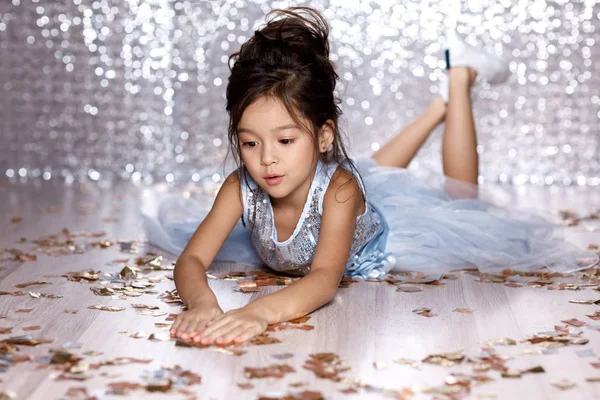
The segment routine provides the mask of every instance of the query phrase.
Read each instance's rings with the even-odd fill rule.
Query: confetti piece
[[[28,313],[32,311],[34,309],[19,309],[14,312],[23,313]]]
[[[374,368],[378,370],[383,370],[388,368],[388,364],[386,362],[382,361],[374,361],[373,364]]]
[[[152,333],[148,338],[148,340],[167,341],[173,340],[172,339],[169,333],[166,333],[162,332],[160,333]]]
[[[22,296],[25,294],[21,291],[10,292],[6,291],[0,291],[0,295],[7,295],[18,296]]]
[[[576,386],[576,384],[572,382],[567,379],[562,379],[561,381],[553,382],[551,384],[559,389],[563,390],[567,390],[572,388]]]
[[[465,356],[462,351],[458,351],[460,352],[438,354],[430,355],[425,358],[420,362],[426,363],[435,364],[443,366],[450,366],[455,365],[461,363]]]
[[[66,309],[62,312],[69,314],[77,314],[78,310],[74,309]]]
[[[136,313],[140,315],[150,316],[154,317],[158,317],[168,315],[166,314],[168,313],[157,310],[143,309],[136,309]]]
[[[144,309],[157,310],[160,308],[157,306],[151,306],[143,304],[132,304],[132,308],[139,309]]]
[[[591,300],[579,300],[573,299],[568,301],[570,302],[568,303],[581,304],[585,304],[589,305],[594,304],[600,304],[600,300],[595,300],[597,301]]]
[[[30,286],[37,285],[41,285],[50,284],[50,282],[46,281],[36,281],[32,282],[28,282],[20,284],[14,285],[16,287],[21,289]]]
[[[472,314],[473,312],[472,310],[465,308],[456,308],[452,311],[455,312],[468,314]]]
[[[100,305],[96,305],[87,307],[89,309],[93,309],[105,311],[109,311],[113,312],[122,311],[126,309],[123,307],[114,306]]]
[[[291,353],[282,353],[278,354],[273,354],[270,356],[279,360],[282,360],[292,358],[294,355]]]
[[[244,390],[253,389],[254,387],[255,386],[250,383],[237,383],[237,385],[239,388]]]
[[[416,309],[412,311],[412,312],[417,314],[423,316],[430,318],[436,316],[438,316],[438,314],[432,313],[430,308],[425,307],[421,307],[423,308]]]
[[[40,344],[52,343],[54,340],[42,339],[34,339],[29,335],[23,335],[21,336],[11,337],[2,341],[7,344],[21,345],[32,346],[36,346]]]
[[[577,320],[576,318],[571,318],[573,319],[565,320],[560,321],[573,326],[579,327],[587,325],[585,322]]]
[[[135,333],[125,332],[119,332],[121,335],[129,337],[138,339],[142,338],[146,338],[150,335],[142,331],[140,331]]]
[[[600,320],[600,311],[595,311],[593,315],[588,315],[586,316],[593,320]]]
[[[270,366],[254,368],[248,367],[244,367],[244,376],[249,379],[264,378],[272,377],[277,378],[283,378],[286,374],[296,372],[294,368],[286,364],[274,364]]]
[[[394,359],[394,363],[411,366],[412,367],[416,369],[422,369],[422,366],[419,360],[417,360],[406,358],[400,358],[395,360]]]
[[[510,370],[510,369],[506,371],[502,371],[501,376],[504,378],[520,378],[521,376],[521,371],[514,370]]]
[[[545,371],[543,367],[541,366],[535,366],[537,367],[528,368],[530,369],[521,370],[521,373],[525,374],[526,373],[545,373]]]
[[[246,353],[248,351],[238,349],[230,348],[216,347],[212,347],[211,350],[225,354],[231,355],[240,356]]]
[[[63,298],[63,296],[61,295],[52,294],[38,293],[32,292],[28,292],[31,297],[34,298]]]
[[[22,330],[27,331],[39,330],[42,328],[39,326],[29,326],[27,327],[23,327]]]
[[[399,286],[396,291],[397,292],[406,292],[408,293],[421,292],[424,290],[418,287],[408,286]]]
[[[303,366],[304,369],[311,370],[317,377],[331,380],[335,382],[341,381],[342,379],[339,374],[348,370],[350,370],[350,368],[344,360],[342,360],[334,353],[328,352],[330,353],[320,353],[310,354],[310,358],[306,360]]]

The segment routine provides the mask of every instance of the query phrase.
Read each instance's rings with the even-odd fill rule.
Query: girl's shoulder
[[[319,203],[319,210],[322,214],[324,204],[331,203],[344,203],[354,199],[357,207],[362,209],[362,202],[366,201],[366,194],[362,182],[358,173],[352,165],[346,162],[339,163],[333,162],[325,164],[324,173],[326,176],[327,186]]]

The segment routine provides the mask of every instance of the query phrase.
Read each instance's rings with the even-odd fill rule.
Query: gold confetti
[[[37,285],[41,285],[50,284],[50,282],[46,281],[36,281],[32,282],[28,282],[20,284],[15,285],[15,287],[20,288],[20,289],[25,288],[29,286]]]
[[[162,332],[160,333],[152,333],[148,338],[148,340],[167,341],[173,340],[172,339],[169,333],[166,333]]]
[[[567,390],[572,388],[576,386],[576,384],[572,382],[565,378],[560,381],[550,383],[554,386],[562,390]]]
[[[93,309],[105,311],[109,311],[114,312],[126,310],[125,309],[124,307],[113,306],[101,305],[95,305],[93,306],[89,306],[88,309]]]
[[[437,354],[433,355],[430,355],[421,361],[424,363],[428,363],[435,364],[443,366],[450,366],[455,365],[461,363],[465,356],[462,351],[458,351],[458,352]]]
[[[412,286],[399,286],[396,291],[397,292],[405,292],[409,293],[420,292],[424,291],[421,288]]]
[[[211,350],[221,353],[231,355],[240,356],[246,353],[247,353],[247,351],[233,348],[219,347],[211,347]]]
[[[568,303],[581,304],[589,304],[587,305],[596,304],[600,304],[600,300],[595,300],[597,301],[591,300],[577,300],[573,299],[568,301],[570,302]]]
[[[455,312],[468,314],[472,314],[473,312],[472,310],[465,308],[456,308],[452,311]]]
[[[150,316],[154,317],[158,317],[168,315],[166,314],[168,313],[157,310],[145,309],[136,309],[136,313],[140,315]]]
[[[394,364],[395,363],[403,365],[407,365],[419,370],[423,368],[419,360],[410,359],[406,358],[401,358],[394,360]]]

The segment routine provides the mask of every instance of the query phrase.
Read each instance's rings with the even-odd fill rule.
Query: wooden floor
[[[569,300],[599,300],[598,277],[585,279],[576,274],[565,278],[511,277],[509,282],[482,282],[472,273],[460,272],[435,284],[401,284],[421,289],[417,292],[397,291],[398,287],[387,282],[359,282],[340,289],[331,303],[313,313],[308,321],[293,326],[315,326],[267,333],[281,342],[237,347],[246,353],[236,356],[230,349],[178,347],[174,341],[148,340],[146,334],[166,335],[168,314],[180,312],[180,305],[166,303],[160,295],[175,288],[169,268],[175,256],[145,246],[138,204],[148,191],[132,186],[70,185],[54,182],[0,182],[0,251],[0,328],[13,328],[0,336],[1,398],[34,399],[104,399],[125,390],[129,398],[220,399],[301,398],[353,399],[399,399],[458,398],[489,399],[600,399],[600,318],[590,319],[600,307],[594,304],[576,304]],[[550,209],[570,209],[583,215],[600,204],[600,188],[524,188],[516,204]],[[281,286],[260,286],[260,292],[241,293],[235,280],[213,279],[209,281],[225,311],[245,305],[257,297],[278,290]],[[590,220],[570,228],[568,239],[583,246],[600,243],[600,221]],[[242,265],[224,264],[211,266],[211,274],[253,270]],[[30,335],[32,339],[53,341],[32,346],[11,344],[9,338]],[[140,258],[138,276],[114,281],[126,265],[134,266]],[[262,368],[276,365],[271,372],[282,372],[283,377],[254,378]],[[97,295],[89,289],[103,286],[118,287],[112,296]],[[588,283],[577,290],[548,289],[558,287],[559,282]],[[92,271],[80,282],[67,279],[64,273]],[[339,358],[320,356],[321,362],[305,364],[316,353],[333,353]],[[87,308],[98,304],[125,308],[121,312]],[[586,324],[580,328],[560,322],[574,318]],[[332,379],[318,378],[309,365],[328,375]],[[158,310],[132,308],[133,304],[157,306]],[[159,266],[148,250],[164,256]],[[434,316],[412,311],[426,306]],[[16,285],[40,281],[49,283],[20,287]],[[128,337],[120,332],[138,333],[141,338]],[[430,355],[463,352],[440,358]],[[427,362],[445,360],[448,366]],[[536,286],[523,281],[540,281]],[[51,353],[61,348],[68,353]],[[121,287],[133,284],[127,292]],[[63,296],[54,299],[43,294]]]

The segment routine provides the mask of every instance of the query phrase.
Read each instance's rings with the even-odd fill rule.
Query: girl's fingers
[[[222,344],[223,343],[230,343],[234,338],[243,333],[246,329],[246,327],[242,325],[230,330],[227,334],[221,336],[222,341],[218,339],[220,338],[217,338],[217,342]]]
[[[191,333],[190,331],[190,337],[193,338],[200,335],[200,334],[204,329],[206,325],[206,321],[204,320],[199,320],[195,322],[193,328]]]
[[[245,330],[240,334],[239,334],[234,338],[234,342],[237,343],[241,343],[255,336],[257,333],[254,332],[252,328],[249,328]]]
[[[174,323],[171,328],[171,333],[174,334],[178,331],[181,324],[181,320],[178,316],[174,322]]]
[[[207,325],[202,332],[201,332],[203,336],[207,336],[210,335],[221,327],[227,324],[229,324],[233,322],[230,318],[224,318],[217,321],[216,321],[211,325],[209,327],[207,323]]]
[[[207,322],[206,326],[211,326],[216,322],[223,319],[226,315],[227,314],[220,314],[215,316],[210,320]]]
[[[184,340],[187,340],[189,337],[188,328],[190,324],[187,320],[183,322],[178,330],[179,334],[179,337]]]
[[[208,343],[212,342],[218,338],[228,334],[230,332],[238,327],[240,325],[235,321],[230,321],[230,322],[222,325],[218,327],[214,330],[209,333],[204,333],[203,336],[206,340],[201,340],[202,343]]]

